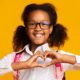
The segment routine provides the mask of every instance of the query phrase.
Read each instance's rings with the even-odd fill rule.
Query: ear
[[[51,34],[53,30],[53,26],[51,26],[50,29],[50,34]]]

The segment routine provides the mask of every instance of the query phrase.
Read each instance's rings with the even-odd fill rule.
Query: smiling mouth
[[[43,38],[44,34],[40,33],[35,34],[33,35],[37,38],[35,39],[39,39]]]

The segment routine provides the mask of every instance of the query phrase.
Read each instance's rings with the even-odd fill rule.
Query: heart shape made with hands
[[[55,56],[56,52],[48,52],[46,51],[43,55],[40,51],[39,54],[40,55],[42,55],[42,57],[38,57],[37,60],[38,63],[43,64],[51,63],[54,59],[57,59],[56,54]]]

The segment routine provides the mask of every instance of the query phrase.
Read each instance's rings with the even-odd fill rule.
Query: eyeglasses
[[[42,21],[44,22],[28,22],[28,28],[33,29],[34,29],[39,25],[41,29],[46,30],[44,29],[48,29],[51,25],[50,22],[46,21]]]

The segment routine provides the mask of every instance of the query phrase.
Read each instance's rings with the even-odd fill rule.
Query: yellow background
[[[61,23],[66,26],[68,30],[69,40],[67,41],[62,49],[69,52],[76,54],[79,54],[80,56],[80,41],[79,43],[80,39],[80,21],[79,23],[80,19],[80,0],[1,0],[0,3],[0,58],[1,58],[11,52],[12,52],[12,40],[13,34],[16,28],[19,24],[23,24],[21,20],[21,15],[24,8],[27,4],[35,2],[38,3],[49,2],[55,5],[56,7],[56,8],[58,15],[58,22]],[[66,75],[67,80],[80,80],[80,71],[68,71],[67,70]],[[8,74],[1,76],[0,75],[0,80],[13,80],[12,75],[12,73],[8,73]]]

